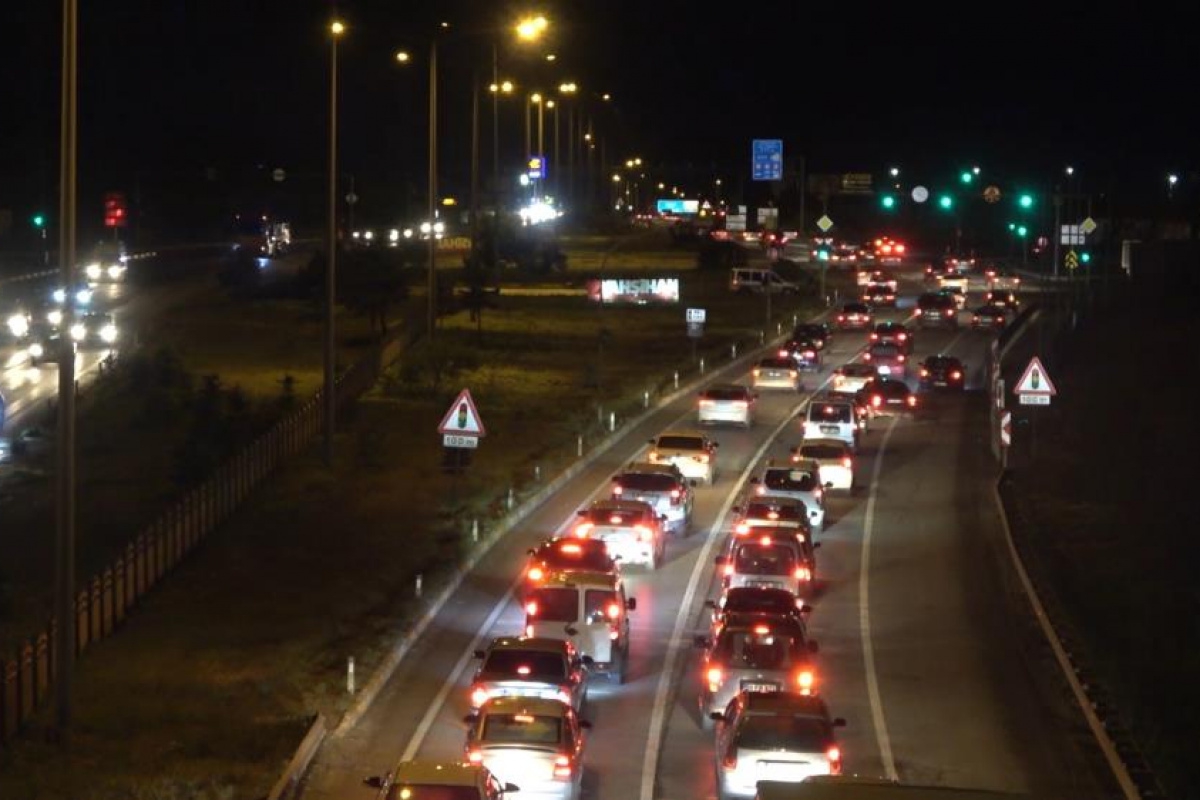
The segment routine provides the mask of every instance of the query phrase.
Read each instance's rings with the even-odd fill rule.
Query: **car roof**
[[[801,499],[785,496],[758,495],[752,494],[747,499],[745,504],[748,505],[752,503],[782,507],[793,506],[801,506],[806,507]]]
[[[654,438],[659,439],[666,437],[686,437],[697,438],[707,440],[708,436],[704,432],[693,430],[670,430],[659,434]]]
[[[614,573],[591,570],[569,571],[556,570],[551,572],[541,584],[541,588],[566,588],[570,587],[591,588],[599,587],[614,590],[620,585],[620,578]]]
[[[745,385],[733,383],[715,383],[704,388],[702,392],[719,391],[736,391],[751,392],[752,390]]]
[[[764,624],[788,633],[798,634],[803,637],[806,633],[805,625],[799,617],[789,614],[785,615],[768,612],[733,611],[725,615],[722,624],[722,630],[737,630],[751,628]],[[747,543],[753,544],[753,540]]]
[[[793,714],[802,714],[828,718],[829,714],[828,707],[820,695],[804,695],[793,692],[743,692],[743,707],[749,714],[786,712]]]
[[[557,653],[561,653],[570,649],[570,644],[567,640],[549,637],[500,637],[492,640],[488,648],[490,650],[519,651],[533,651]]]
[[[393,771],[393,782],[397,784],[418,783],[453,786],[476,786],[481,784],[487,767],[462,762],[422,760],[400,762]]]
[[[646,474],[661,474],[679,478],[681,474],[677,466],[667,463],[635,462],[630,462],[616,477],[629,473]]]
[[[819,468],[819,464],[814,459],[799,459],[788,463],[767,465],[764,470],[764,473],[774,471],[782,471],[786,472],[797,471],[811,471]]]
[[[483,709],[491,713],[511,714],[516,713],[528,713],[532,715],[562,717],[566,716],[571,707],[559,700],[517,696],[502,696],[490,699],[484,704]]]
[[[644,501],[617,499],[599,499],[594,501],[587,507],[586,511],[607,511],[624,514],[654,514],[654,507]]]

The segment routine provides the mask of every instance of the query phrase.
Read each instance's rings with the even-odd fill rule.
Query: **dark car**
[[[984,300],[985,305],[996,306],[1004,308],[1011,311],[1016,311],[1019,306],[1019,302],[1016,296],[1012,291],[1002,290],[991,290],[986,293]]]
[[[826,346],[831,333],[828,325],[824,323],[801,323],[795,327],[792,333],[791,339],[796,340],[806,340],[812,342],[815,347],[819,350],[823,350]]]
[[[918,299],[916,311],[918,325],[923,328],[934,326],[943,326],[957,329],[958,322],[957,318],[958,308],[954,298],[945,294],[931,292],[922,294]]]
[[[883,415],[891,415],[913,412],[917,406],[917,396],[913,394],[904,381],[882,377],[871,381],[859,391],[859,400],[865,406],[872,417]]]
[[[863,302],[873,307],[896,307],[896,290],[889,285],[884,283],[870,283],[864,289],[862,296]]]
[[[919,380],[921,388],[942,388],[962,390],[965,385],[965,368],[960,359],[952,356],[938,354],[929,356],[921,363],[919,371]]]
[[[893,344],[902,348],[902,352],[909,354],[913,350],[914,338],[912,332],[901,322],[881,322],[876,324],[869,337],[870,343]]]
[[[864,361],[875,366],[878,374],[882,376],[897,376],[904,377],[907,373],[907,356],[901,346],[896,344],[872,342],[862,356]]]
[[[1007,323],[1008,315],[1007,311],[1003,306],[991,305],[985,305],[973,310],[971,324],[973,328],[983,328],[1002,329]]]
[[[790,359],[797,369],[803,371],[814,371],[819,370],[822,364],[821,347],[818,346],[816,341],[805,338],[791,339],[780,348],[779,357]]]
[[[537,587],[553,572],[593,572],[616,573],[618,569],[617,564],[610,554],[604,541],[584,537],[564,536],[546,540],[537,547],[528,551],[530,557],[525,570],[525,594]]]
[[[870,328],[873,322],[873,315],[871,309],[863,303],[846,303],[836,316],[837,326],[842,330],[857,329],[861,330]]]

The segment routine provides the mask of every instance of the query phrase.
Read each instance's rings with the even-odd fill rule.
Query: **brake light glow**
[[[760,496],[766,494],[766,488],[764,485],[760,484],[755,487],[755,493]]]
[[[841,774],[841,754],[839,748],[835,747],[830,747],[827,751],[826,755],[829,762],[830,774]]]
[[[772,543],[772,537],[768,535],[765,535],[761,537],[759,544],[766,546],[770,546]]]
[[[471,694],[471,701],[474,706],[482,706],[489,698],[489,693],[482,687],[476,687]]]
[[[582,548],[579,544],[572,542],[568,542],[560,545],[560,552],[567,554],[577,555],[582,553]]]
[[[954,380],[960,380],[963,376],[961,371],[956,370],[951,373],[951,378]]]
[[[677,500],[681,498],[682,492],[678,489],[672,489],[670,492],[670,498],[673,500]]]
[[[870,361],[871,359],[871,353],[869,352],[864,352],[862,357],[864,361]]]
[[[569,686],[560,686],[557,695],[558,699],[565,704],[570,705],[572,704],[572,699]]]
[[[706,677],[711,691],[715,691],[719,686],[723,678],[722,669],[713,667],[707,670]]]
[[[752,373],[753,377],[758,378],[761,374],[761,370],[758,368],[753,368]]]
[[[778,357],[782,358],[786,358],[790,355],[789,351],[785,349],[778,350]]]
[[[920,371],[920,377],[924,378],[929,376],[930,374],[929,370],[925,368],[921,368]]]
[[[894,246],[895,252],[901,253],[905,252],[905,245],[899,243]]]
[[[917,316],[919,316],[923,315],[924,311],[923,309],[919,308],[917,308],[915,312]]]
[[[878,341],[879,337],[879,334],[875,332],[872,332],[869,337],[871,341]]]
[[[731,564],[726,564],[724,567],[724,575],[728,577],[734,575],[734,566]]]
[[[917,403],[917,398],[913,395],[909,395],[907,398],[907,404],[911,407],[915,407]]]
[[[574,530],[574,536],[582,538],[587,537],[594,526],[591,522],[586,522],[578,525]]]
[[[778,520],[779,516],[778,512],[774,511],[769,511],[767,514],[767,518],[770,520]]]
[[[811,694],[815,681],[815,677],[813,673],[807,669],[798,673],[797,678],[797,684],[801,694]]]
[[[617,619],[620,615],[620,605],[614,602],[609,604],[606,608],[606,613],[610,619]]]
[[[612,489],[612,493],[615,497],[623,494],[624,488],[621,484],[614,484]]]
[[[525,636],[530,637],[534,636],[534,626],[531,624],[527,624],[525,627]]]
[[[882,397],[879,395],[873,395],[871,399],[871,406],[878,407],[882,405]]]
[[[537,616],[539,609],[537,601],[530,601],[525,604],[525,611],[528,616]]]
[[[541,568],[536,566],[530,568],[527,573],[527,578],[532,581],[537,582],[541,581],[545,577],[544,572]]]
[[[906,341],[907,337],[907,334],[903,333],[899,333],[897,336],[897,340],[901,342]]]
[[[811,581],[812,578],[810,569],[806,567],[802,566],[796,568],[794,574],[797,580],[805,582]]]
[[[560,755],[555,758],[554,777],[570,777],[572,773],[571,757],[564,755]]]
[[[802,357],[811,359],[815,357],[815,351],[807,350],[803,352]]]
[[[468,752],[468,762],[472,764],[481,764],[483,760],[483,753],[479,750],[472,750]]]
[[[898,354],[898,360],[902,363],[906,361],[906,357],[904,354],[900,354],[899,356]]]
[[[851,457],[847,456],[842,458],[842,466],[848,469],[852,467],[852,461]]]
[[[517,671],[518,675],[526,676],[531,674],[531,668],[526,665],[518,666]]]
[[[744,522],[738,524],[735,528],[735,535],[739,536],[748,534],[750,531],[750,525]]]
[[[954,309],[946,309],[944,313],[946,317],[953,316],[955,312]]]

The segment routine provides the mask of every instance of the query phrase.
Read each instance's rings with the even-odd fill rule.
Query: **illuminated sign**
[[[544,156],[532,156],[528,161],[528,167],[527,176],[531,179],[544,179],[546,176],[546,160]]]
[[[590,301],[610,304],[633,304],[638,305],[678,303],[680,298],[680,282],[678,278],[612,278],[614,279],[592,280],[588,282],[588,293]]]
[[[668,199],[658,199],[656,202],[656,207],[659,214],[696,214],[700,209],[700,204],[699,200]]]

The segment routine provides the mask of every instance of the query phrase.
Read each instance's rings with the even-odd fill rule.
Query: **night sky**
[[[924,12],[918,4],[797,3],[549,2],[534,6],[504,2],[352,0],[336,6],[351,28],[340,46],[342,167],[357,180],[363,210],[387,214],[403,196],[420,196],[425,182],[428,42],[436,20],[450,20],[463,34],[440,45],[442,182],[451,190],[466,191],[472,71],[490,77],[492,41],[500,44],[500,72],[531,89],[573,80],[581,86],[610,160],[639,154],[655,171],[672,175],[687,167],[736,180],[747,173],[751,138],[783,138],[788,155],[805,154],[811,172],[875,171],[897,163],[910,174],[951,177],[973,163],[1010,180],[1044,177],[1071,163],[1083,179],[1148,191],[1164,183],[1166,172],[1197,169],[1196,57],[1186,25],[1146,9],[1116,17],[1099,5],[1059,11],[1057,7],[962,3],[957,14]],[[324,31],[334,4],[320,0],[81,0],[80,162],[83,203],[112,188],[130,190],[136,181],[191,180],[209,168],[240,175],[280,166],[318,192],[326,150],[329,43]],[[8,22],[0,33],[4,145],[0,150],[0,206],[18,213],[54,202],[58,165],[59,3],[54,0],[6,0]],[[514,46],[503,22],[535,8],[552,19],[553,36],[542,48],[560,55],[553,65]],[[513,162],[522,147],[524,117],[511,100],[501,117],[501,142]],[[484,101],[484,170],[490,169],[490,103]],[[412,48],[417,60],[403,69],[391,57],[399,47]],[[594,96],[611,91],[615,101],[603,108]]]

